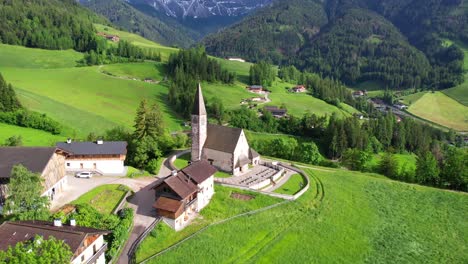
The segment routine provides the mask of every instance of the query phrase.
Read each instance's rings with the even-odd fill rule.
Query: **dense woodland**
[[[244,128],[252,131],[272,133],[282,133],[299,136],[301,140],[283,138],[271,141],[254,140],[251,144],[263,154],[293,160],[328,166],[334,165],[322,159],[319,152],[312,146],[306,144],[310,142],[316,142],[321,152],[328,158],[334,160],[342,160],[344,165],[352,169],[367,171],[372,169],[365,166],[370,159],[371,155],[383,152],[387,153],[377,171],[389,177],[399,180],[452,189],[468,191],[468,169],[464,163],[468,155],[467,149],[461,149],[447,144],[447,142],[456,142],[459,138],[452,132],[446,133],[408,118],[398,122],[392,113],[378,115],[378,117],[362,122],[354,117],[342,119],[334,115],[328,117],[324,116],[320,117],[309,113],[300,118],[291,115],[287,118],[277,119],[266,112],[258,119],[257,112],[244,108],[228,113],[225,117],[232,126]],[[402,170],[398,172],[398,167],[392,153],[417,153],[420,166],[428,166],[433,159],[437,161],[431,174],[426,173],[422,174],[422,169],[418,172]],[[446,172],[450,167],[451,173]]]
[[[29,47],[49,49],[74,49],[78,51],[87,51],[96,49],[96,40],[95,31],[91,21],[107,23],[105,19],[98,16],[82,7],[73,0],[36,0],[32,1],[26,0],[0,0],[0,42],[5,44],[18,45]]]
[[[455,46],[447,47],[443,45],[442,37],[466,42],[468,34],[468,15],[461,0],[386,0],[377,2],[369,0],[333,0],[324,2],[318,1],[294,0],[292,1],[280,1],[249,16],[241,22],[204,39],[208,53],[220,56],[240,56],[252,61],[266,60],[281,65],[294,65],[298,68],[315,72],[337,79],[349,85],[369,80],[380,81],[390,89],[420,88],[431,89],[441,89],[454,86],[463,81],[463,53]]]
[[[108,43],[110,42],[103,38],[97,40],[96,50],[92,50],[86,53],[85,54],[83,59],[77,63],[81,66],[88,65],[86,66],[117,63],[134,62],[141,62],[145,60],[161,61],[161,54],[154,49],[150,48],[143,48],[133,45],[129,42],[124,40],[120,40],[116,46]]]
[[[219,62],[208,57],[203,47],[199,46],[200,47],[180,51],[176,54],[172,54],[170,55],[167,67],[168,74],[171,79],[170,89],[169,90],[169,101],[173,104],[175,109],[185,117],[189,117],[191,112],[194,99],[195,91],[198,82],[204,81],[213,82],[221,82],[231,84],[236,80],[236,75],[222,68]]]

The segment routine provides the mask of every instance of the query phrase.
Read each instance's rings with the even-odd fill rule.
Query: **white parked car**
[[[88,179],[92,177],[93,176],[92,172],[86,171],[82,171],[84,172],[79,172],[75,174],[75,177],[80,178],[88,178]]]

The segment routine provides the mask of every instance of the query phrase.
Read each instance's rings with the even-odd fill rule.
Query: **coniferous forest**
[[[390,89],[422,88],[427,89],[443,89],[463,83],[463,52],[454,45],[447,47],[442,44],[444,38],[462,41],[468,41],[468,14],[464,10],[463,1],[437,0],[424,1],[416,0],[386,0],[382,1],[360,0],[355,1],[347,0],[317,1],[293,0],[276,2],[271,6],[251,15],[239,23],[205,38],[208,53],[219,56],[240,56],[256,62],[263,60],[282,65],[295,65],[298,69],[316,72],[339,80],[348,85],[352,85],[366,81],[379,81]]]

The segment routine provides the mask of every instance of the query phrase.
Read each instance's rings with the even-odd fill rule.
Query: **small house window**
[[[70,163],[66,163],[66,166],[69,167],[70,167]]]
[[[214,161],[213,159],[208,159],[209,162],[212,166]]]
[[[85,256],[83,254],[81,257],[81,262],[84,262],[85,258]]]

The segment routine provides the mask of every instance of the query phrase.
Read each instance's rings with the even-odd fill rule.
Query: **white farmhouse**
[[[67,140],[67,142],[61,142],[57,143],[57,147],[64,150],[69,153],[66,159],[66,165],[65,167],[67,172],[73,172],[87,170],[92,171],[104,175],[108,175],[121,176],[126,174],[124,163],[127,151],[127,142],[123,141],[107,141],[99,140],[95,142],[72,142],[71,140]]]
[[[107,244],[102,236],[111,232],[92,228],[76,226],[73,219],[69,225],[64,225],[58,220],[53,222],[37,221],[30,221],[4,222],[0,227],[0,251],[7,250],[9,246],[13,247],[20,242],[28,242],[35,238],[36,235],[40,236],[45,239],[52,237],[61,240],[70,247],[70,249],[73,254],[70,263],[75,264],[88,263],[105,264],[105,252],[107,248]]]
[[[55,195],[61,193],[66,187],[67,183],[67,179],[65,176],[65,161],[68,154],[67,152],[55,147],[0,147],[0,210],[8,194],[8,187],[10,180],[12,168],[16,165],[22,165],[30,171],[39,174],[43,180],[42,196],[47,196],[50,200],[54,200]]]
[[[197,161],[179,171],[175,171],[170,175],[155,182],[154,186],[152,187],[155,191],[155,202],[152,206],[157,210],[157,214],[163,218],[164,222],[177,231],[185,227],[196,214],[208,205],[214,193],[214,175],[217,170],[206,161]]]
[[[260,157],[256,151],[250,148],[243,129],[209,124],[207,122],[207,115],[200,84],[196,93],[193,111],[192,112],[192,138],[191,161],[196,162],[202,160],[206,160],[218,169],[224,171],[237,175],[244,173],[248,170],[249,163],[254,166],[259,163]]]

